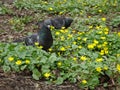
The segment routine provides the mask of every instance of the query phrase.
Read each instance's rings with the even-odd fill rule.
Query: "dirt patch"
[[[63,85],[57,85],[47,84],[44,80],[40,81],[39,79],[39,81],[33,80],[29,72],[13,73],[15,72],[10,73],[12,72],[8,73],[4,73],[1,69],[0,72],[0,90],[80,90],[78,86],[77,85],[77,84],[64,83]]]

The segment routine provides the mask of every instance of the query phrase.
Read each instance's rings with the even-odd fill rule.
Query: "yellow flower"
[[[39,44],[39,42],[35,42],[35,45],[38,46]]]
[[[98,62],[102,62],[104,60],[101,58],[97,58],[96,61]]]
[[[62,29],[61,28],[60,32],[64,33],[66,32]]]
[[[55,35],[59,35],[61,33],[57,31],[55,34]]]
[[[94,26],[89,26],[89,29],[92,29],[93,27]]]
[[[107,32],[110,30],[108,29],[110,28],[106,27],[103,29]]]
[[[48,78],[52,75],[48,72],[44,74],[45,79],[46,78]]]
[[[67,33],[68,31],[68,29],[65,29],[64,32]]]
[[[14,57],[9,57],[8,59],[9,61],[13,61],[14,59]]]
[[[103,45],[98,45],[96,46],[100,49],[102,46]]]
[[[102,68],[101,67],[97,67],[96,70],[97,72],[101,72],[102,70]]]
[[[62,65],[62,62],[58,62],[57,65],[60,66]]]
[[[96,33],[101,34],[104,32],[100,31]]]
[[[61,51],[65,51],[66,49],[63,47],[60,48]]]
[[[51,52],[52,50],[52,48],[47,49]]]
[[[26,64],[30,64],[30,60],[26,60],[25,62]]]
[[[68,34],[68,38],[72,38],[73,35],[72,34]]]
[[[106,31],[103,33],[107,35],[108,33],[108,31]]]
[[[57,53],[59,57],[61,54],[60,52]]]
[[[50,30],[56,29],[55,28],[55,27],[51,25],[50,26]]]
[[[101,18],[102,21],[106,21],[106,18]]]
[[[59,15],[62,15],[63,13],[64,12],[59,12]]]
[[[65,39],[65,37],[63,36],[61,36],[61,41],[64,41]]]
[[[86,43],[87,38],[83,38],[83,42],[84,40]]]
[[[81,47],[83,46],[78,46],[79,49],[83,48]]]
[[[120,56],[120,54],[115,55],[118,57]]]
[[[94,48],[94,44],[88,44],[87,48],[88,46],[88,49],[93,49]]]
[[[52,8],[47,9],[51,11],[54,9]]]
[[[72,47],[69,45],[65,47],[68,49]]]
[[[78,32],[79,35],[81,35],[85,32]]]
[[[100,43],[96,40],[92,41],[96,44]]]
[[[17,64],[15,65],[21,65],[22,63],[22,61],[21,60],[17,60],[15,63]]]
[[[100,29],[100,27],[98,26],[96,26],[96,29]]]
[[[77,42],[73,42],[73,43],[75,46]]]
[[[105,40],[107,38],[105,37],[99,37],[103,40]]]
[[[78,40],[81,40],[81,37],[77,37]]]
[[[102,51],[101,49],[100,54],[100,55],[104,55],[105,54],[103,49]]]
[[[107,42],[105,42],[101,45],[105,46],[109,43]],[[107,49],[108,49],[108,48],[107,47]]]
[[[106,66],[104,66],[104,70],[108,70],[108,67]]]
[[[44,46],[39,46],[36,48],[42,49],[43,47]]]
[[[87,59],[86,56],[81,56],[80,59],[84,61]]]
[[[87,81],[86,80],[82,80],[82,84],[87,84]]]
[[[78,59],[75,57],[72,59],[75,61]]]
[[[91,18],[91,16],[88,16],[88,18]]]
[[[120,32],[118,32],[118,36],[120,36]]]
[[[47,0],[46,2],[45,0],[44,4],[48,4]]]
[[[61,27],[62,30],[66,29],[64,28],[66,27]]]
[[[120,70],[120,64],[117,64],[117,67],[116,67],[119,72]]]
[[[103,10],[99,10],[97,11],[101,13],[102,11]]]
[[[104,53],[107,54],[108,54],[109,51],[108,50],[104,50]]]

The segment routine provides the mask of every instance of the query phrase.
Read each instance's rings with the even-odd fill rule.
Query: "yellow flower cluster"
[[[87,48],[88,46],[88,49],[94,49],[96,47],[94,46],[98,46],[96,45],[100,42],[96,40],[96,39],[92,41],[94,42],[92,44],[88,44]]]
[[[109,53],[108,48],[105,48],[100,51],[100,55],[108,54]]]

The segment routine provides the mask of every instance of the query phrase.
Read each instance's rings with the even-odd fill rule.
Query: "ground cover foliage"
[[[116,85],[116,86],[120,84],[120,76],[119,78],[120,72],[120,31],[119,33],[120,27],[120,0],[64,0],[58,1],[60,0],[46,0],[48,1],[40,0],[25,0],[15,0],[11,5],[1,4],[0,9],[0,15],[3,16],[8,15],[13,17],[8,18],[7,23],[10,27],[9,31],[19,35],[26,36],[24,35],[30,34],[37,31],[37,27],[35,24],[38,20],[40,21],[50,17],[58,16],[68,16],[73,18],[74,20],[70,27],[67,30],[63,27],[59,30],[54,29],[54,27],[51,27],[51,31],[54,39],[54,42],[51,48],[49,48],[48,52],[42,50],[41,46],[32,47],[33,46],[26,46],[22,44],[10,43],[13,39],[17,38],[16,35],[10,39],[8,34],[8,38],[4,40],[2,38],[0,45],[0,66],[5,72],[12,71],[20,72],[21,71],[28,71],[32,72],[33,79],[38,80],[44,79],[50,83],[57,84],[61,84],[67,81],[73,83],[77,83],[78,86],[83,89],[87,88],[91,89],[91,90],[100,85],[107,87],[110,85]],[[26,30],[29,24],[33,23],[28,32],[27,30]],[[4,34],[5,30],[2,30],[5,28],[0,28],[0,32]]]

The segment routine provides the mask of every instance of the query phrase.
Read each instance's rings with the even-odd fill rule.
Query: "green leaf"
[[[50,63],[54,63],[57,59],[56,54],[54,53],[52,53],[48,60],[49,60]]]
[[[10,71],[10,67],[5,65],[3,66],[3,70],[6,72]]]
[[[57,83],[58,85],[63,83],[64,79],[62,77],[58,77],[56,81],[56,85]]]
[[[23,65],[23,67],[22,65],[20,69],[23,70],[27,67],[27,65]]]
[[[41,73],[50,72],[50,68],[49,70],[50,66],[48,65],[42,65],[41,71],[43,72]]]
[[[34,70],[33,68],[32,74],[33,72],[32,76],[35,80],[39,80],[39,79],[41,75],[42,74],[38,71],[39,70],[35,68]]]

